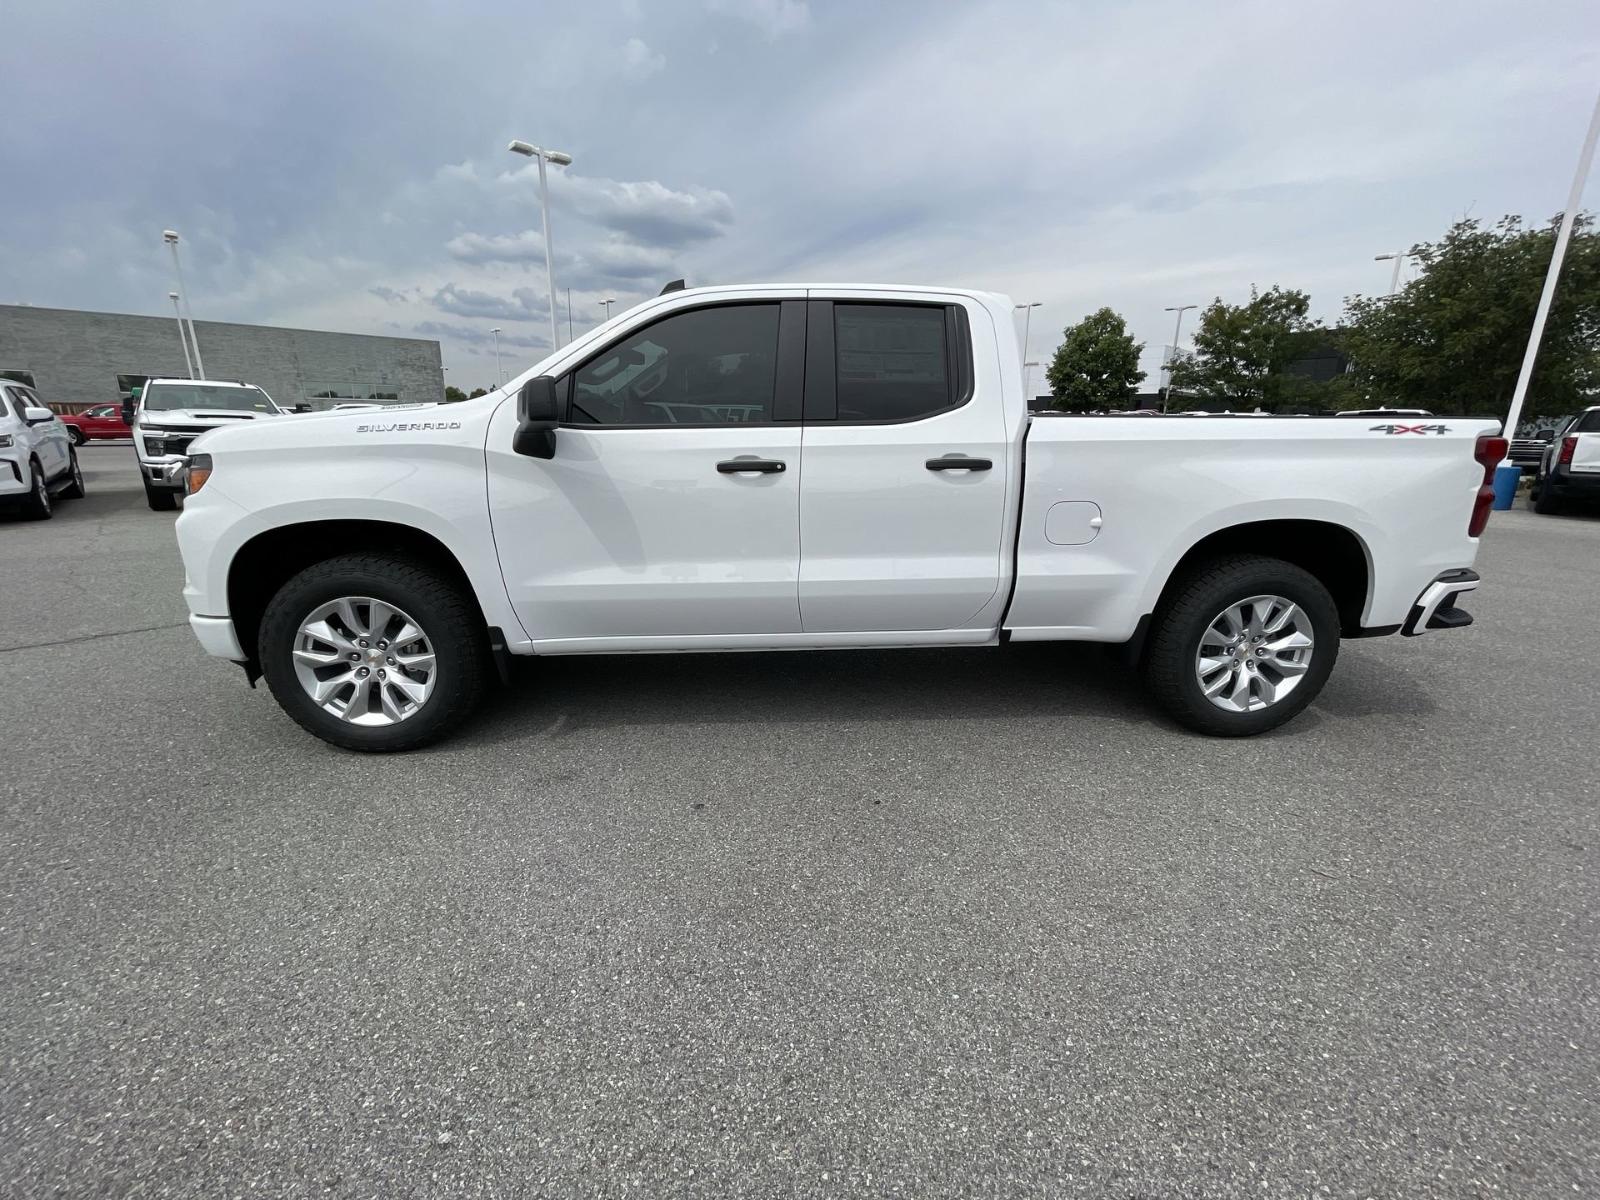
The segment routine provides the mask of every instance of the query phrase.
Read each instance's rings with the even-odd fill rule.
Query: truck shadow
[[[1163,714],[1147,696],[1137,673],[1113,650],[1093,645],[1060,643],[985,648],[866,651],[798,651],[728,654],[574,656],[518,661],[510,685],[491,700],[462,739],[482,743],[633,725],[857,723],[1051,719],[1069,730],[1071,721],[1146,726],[1151,732],[1191,736]],[[1285,736],[1332,719],[1434,711],[1432,701],[1380,662],[1347,649],[1321,699],[1286,728],[1262,736]]]

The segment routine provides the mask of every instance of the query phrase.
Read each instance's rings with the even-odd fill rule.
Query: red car
[[[61,416],[60,420],[67,426],[74,442],[80,446],[90,440],[102,440],[131,437],[130,426],[123,420],[121,404],[101,404],[78,414]]]

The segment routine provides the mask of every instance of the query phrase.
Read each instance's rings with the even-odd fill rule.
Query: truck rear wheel
[[[1214,736],[1246,736],[1264,732],[1293,718],[1315,699],[1330,674],[1338,654],[1340,625],[1337,607],[1325,587],[1309,572],[1281,560],[1258,556],[1229,556],[1203,565],[1176,582],[1156,616],[1145,664],[1145,678],[1156,700],[1183,726]]]
[[[258,662],[276,700],[297,723],[323,740],[352,751],[385,752],[409,750],[439,739],[464,721],[482,698],[489,668],[487,640],[475,600],[451,580],[417,561],[386,554],[354,554],[324,561],[301,571],[276,592],[263,614],[258,641]]]
[[[1548,479],[1536,484],[1538,491],[1532,495],[1534,512],[1544,515],[1555,515],[1561,513],[1564,509],[1564,505],[1555,495]]]

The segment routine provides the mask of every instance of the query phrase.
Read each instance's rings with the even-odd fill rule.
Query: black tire
[[[28,518],[34,520],[47,520],[53,515],[53,508],[47,482],[41,464],[35,459],[30,459],[30,490],[27,497],[22,504],[22,512]]]
[[[176,510],[178,506],[178,500],[176,492],[170,490],[154,488],[149,482],[145,481],[144,488],[149,508],[154,511],[167,512]]]
[[[1547,480],[1537,485],[1538,491],[1532,494],[1534,512],[1545,515],[1556,515],[1564,511],[1564,504],[1554,493]]]
[[[1242,555],[1220,558],[1198,567],[1174,583],[1155,617],[1145,661],[1145,679],[1156,701],[1178,722],[1195,731],[1214,736],[1247,736],[1262,733],[1292,719],[1316,698],[1333,669],[1339,649],[1340,621],[1336,604],[1322,583],[1305,570],[1279,559]],[[1315,642],[1307,671],[1284,698],[1264,708],[1238,712],[1223,709],[1206,698],[1194,666],[1202,634],[1226,607],[1258,595],[1278,595],[1298,605],[1311,622]]]
[[[393,752],[414,749],[444,737],[467,719],[482,699],[492,669],[486,632],[476,601],[456,583],[429,566],[401,556],[375,553],[342,556],[311,565],[284,584],[270,600],[262,619],[257,646],[259,664],[273,694],[289,716],[310,733],[334,745],[362,752]],[[325,711],[308,696],[297,678],[292,657],[300,624],[317,606],[346,596],[372,597],[404,610],[426,631],[436,657],[437,679],[421,709],[403,720],[384,726],[354,726]]]
[[[89,439],[82,430],[75,426],[69,426],[70,435],[75,446],[80,446],[85,445]]]
[[[82,474],[75,447],[69,451],[69,484],[62,490],[61,495],[67,498],[77,499],[85,497],[85,488]]]

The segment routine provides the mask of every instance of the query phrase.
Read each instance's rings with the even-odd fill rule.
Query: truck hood
[[[263,418],[272,418],[287,414],[249,413],[230,410],[176,409],[156,412],[141,412],[138,416],[137,423],[142,426],[149,425],[160,427],[171,425],[205,425],[215,427]]]

